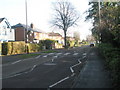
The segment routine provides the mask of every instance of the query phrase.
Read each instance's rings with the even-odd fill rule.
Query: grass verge
[[[47,50],[49,51],[44,51],[41,53],[53,53],[58,52],[53,50]]]
[[[34,57],[39,55],[41,54],[22,54],[24,55],[20,55],[17,57],[24,59]]]

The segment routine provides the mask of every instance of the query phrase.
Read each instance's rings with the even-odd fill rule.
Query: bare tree
[[[76,23],[79,18],[79,17],[75,9],[70,2],[66,2],[62,1],[64,2],[56,2],[54,8],[55,11],[53,21],[52,19],[52,24],[60,29],[62,29],[64,32],[64,43],[66,45],[64,45],[66,49],[67,44],[66,43],[66,35],[68,28],[72,26],[77,25]]]

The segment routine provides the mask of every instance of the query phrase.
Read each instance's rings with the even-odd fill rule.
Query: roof
[[[63,36],[58,33],[57,33],[52,32],[47,35],[52,36],[58,36],[62,37]]]
[[[6,18],[0,18],[0,24],[4,19]]]
[[[29,32],[30,31],[41,32],[45,32],[39,29],[35,28],[34,29],[29,26],[27,26]],[[24,24],[19,23],[11,27],[13,28],[24,27],[26,30],[26,25]]]

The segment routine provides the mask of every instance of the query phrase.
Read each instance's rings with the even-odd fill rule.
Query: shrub
[[[48,40],[41,40],[40,43],[41,44],[47,48],[45,49],[52,49],[53,44],[55,44],[55,42],[56,41],[52,40],[46,39]]]

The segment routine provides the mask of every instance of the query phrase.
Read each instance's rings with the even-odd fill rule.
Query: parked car
[[[94,47],[94,46],[93,42],[91,45],[90,43],[90,47]]]

